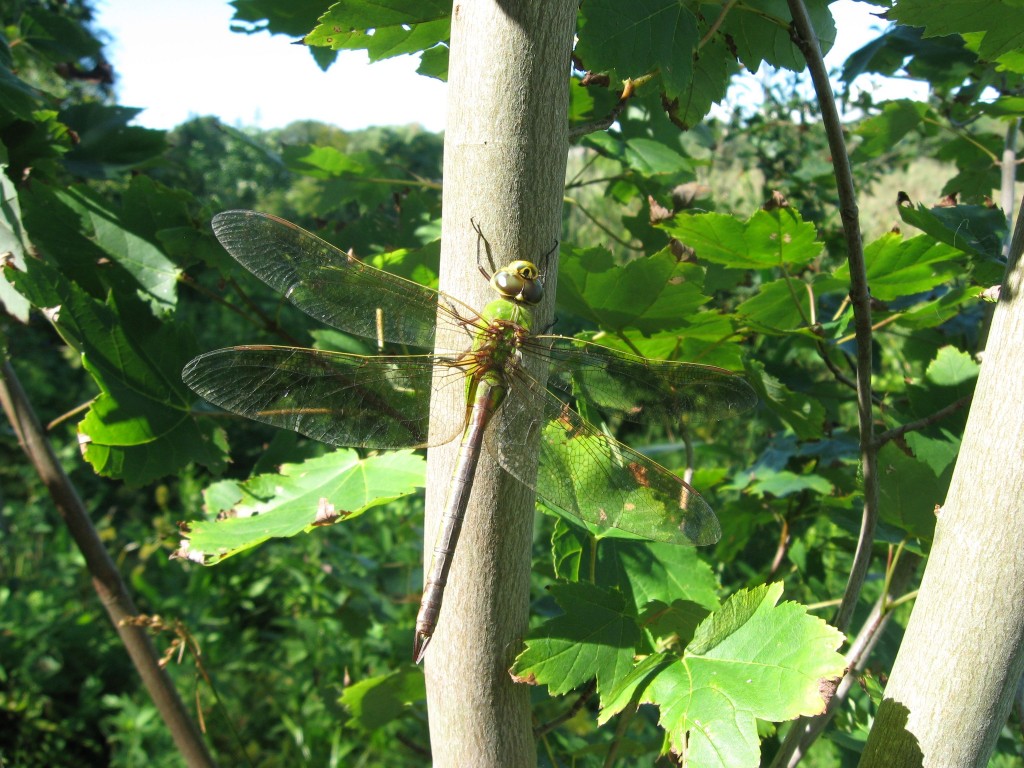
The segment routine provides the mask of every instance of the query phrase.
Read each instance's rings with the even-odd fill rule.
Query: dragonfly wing
[[[476,320],[475,313],[451,298],[429,288],[362,263],[325,241],[289,222],[271,215],[236,209],[218,214],[213,219],[213,230],[223,246],[240,264],[309,315],[340,330],[373,340],[392,342],[432,350],[434,346],[434,329],[439,321],[459,327]]]
[[[604,412],[619,415],[630,421],[649,422],[668,419],[675,423],[693,423],[736,415],[753,408],[757,401],[756,394],[743,377],[722,368],[683,362],[651,360],[596,344],[555,336],[537,336],[529,340],[529,351],[549,362],[548,387],[570,399],[583,397]]]
[[[533,380],[520,373],[510,380],[510,391],[499,412],[487,446],[505,470],[535,490],[543,501],[600,529],[615,528],[647,539],[683,545],[708,545],[719,541],[721,530],[717,518],[699,493],[675,474],[595,428]],[[539,464],[534,476],[531,454],[539,440]],[[530,409],[542,404],[543,416]]]
[[[269,346],[240,346],[208,352],[188,362],[181,375],[185,383],[204,399],[236,414],[291,430],[328,444],[376,449],[417,448],[446,443],[462,430],[457,423],[443,433],[428,433],[431,390],[463,386],[464,375],[460,369],[439,362],[430,355],[365,357],[310,349]],[[432,385],[435,368],[439,375]]]

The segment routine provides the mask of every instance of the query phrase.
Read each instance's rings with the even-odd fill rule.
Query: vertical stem
[[[844,631],[851,621],[870,563],[872,543],[878,517],[879,493],[877,470],[877,450],[874,443],[872,408],[872,334],[870,298],[860,230],[855,188],[839,115],[819,46],[806,8],[802,0],[787,0],[793,19],[792,38],[805,57],[821,110],[835,173],[851,280],[850,300],[854,315],[857,373],[857,393],[860,449],[864,488],[864,501],[860,534],[848,583],[834,621],[837,628]]]
[[[449,75],[448,123],[445,135],[441,289],[480,309],[490,298],[490,289],[476,269],[474,220],[479,224],[497,260],[534,259],[548,251],[559,233],[567,151],[570,56],[577,5],[573,0],[456,0],[453,10]],[[514,684],[507,673],[527,628],[534,496],[501,471],[489,454],[480,458],[458,549],[455,554],[436,633],[424,661],[434,766],[472,766],[479,768],[534,765],[536,758],[527,687]],[[432,542],[458,450],[456,443],[429,451],[425,542]],[[452,402],[434,398],[431,418],[443,421],[465,416],[465,403],[453,402],[459,393],[452,392]],[[547,303],[535,321],[542,327],[552,311],[556,266],[552,264],[546,279]],[[464,340],[438,336],[438,348],[464,347]]]

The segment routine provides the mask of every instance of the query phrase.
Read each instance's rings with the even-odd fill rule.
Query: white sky
[[[262,33],[247,35],[229,31],[234,9],[224,0],[98,0],[96,26],[111,36],[106,52],[115,69],[117,91],[121,105],[145,108],[134,123],[166,130],[194,116],[215,115],[229,125],[277,128],[299,119],[315,119],[351,130],[373,125],[402,125],[415,122],[434,132],[444,130],[446,91],[445,83],[415,74],[418,58],[405,56],[370,64],[364,51],[344,51],[326,73],[321,71],[305,46],[291,44],[290,38]],[[836,45],[825,61],[831,69],[838,66],[849,54],[877,35],[884,23],[868,15],[878,8],[850,0],[838,0],[832,7],[839,31]],[[896,85],[898,95],[923,99],[925,90],[914,91],[905,80]]]

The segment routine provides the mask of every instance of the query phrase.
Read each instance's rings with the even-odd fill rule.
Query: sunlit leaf
[[[371,508],[412,493],[424,483],[425,463],[422,457],[410,452],[393,452],[362,460],[354,450],[340,450],[297,464],[284,464],[278,474],[257,476],[245,481],[222,481],[207,489],[205,496],[207,514],[224,518],[190,523],[177,555],[208,566],[273,538],[287,537],[349,520]]]

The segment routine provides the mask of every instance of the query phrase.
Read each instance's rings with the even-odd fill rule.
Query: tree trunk
[[[995,310],[984,360],[949,493],[939,515],[935,539],[913,612],[860,764],[861,768],[904,766],[933,766],[943,768],[986,765],[1009,712],[1016,683],[1024,668],[1024,545],[1024,342],[1024,303],[1020,295],[1024,276],[1019,260],[1009,272]]]
[[[479,309],[495,297],[476,267],[477,235],[471,223],[479,224],[499,267],[517,258],[535,261],[551,248],[559,234],[568,140],[568,94],[571,50],[577,3],[570,0],[474,0],[454,3],[449,72],[448,124],[445,139],[441,289]],[[486,451],[480,462],[437,628],[425,658],[433,766],[534,766],[536,749],[531,730],[528,687],[514,684],[507,673],[527,627],[534,495],[502,472]],[[429,451],[424,557],[429,562],[457,450],[455,443]],[[465,403],[434,402],[433,420],[463,418]],[[548,293],[538,322],[551,317],[556,260],[551,258],[545,282]],[[465,336],[455,339],[437,338],[439,348],[465,347]]]

